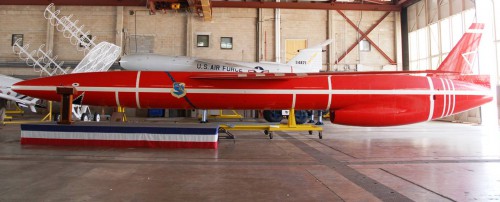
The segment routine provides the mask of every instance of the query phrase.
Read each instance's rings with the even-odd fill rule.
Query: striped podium
[[[218,126],[209,126],[199,127],[195,126],[187,127],[129,126],[103,125],[69,125],[47,124],[21,124],[21,144],[26,145],[87,146],[125,147],[173,148],[196,148],[217,149],[218,133]]]

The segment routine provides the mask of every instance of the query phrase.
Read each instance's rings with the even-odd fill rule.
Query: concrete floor
[[[167,149],[31,146],[20,146],[20,125],[8,125],[0,129],[0,201],[279,201],[285,200],[296,201],[476,201],[500,200],[500,134],[498,128],[486,128],[479,126],[438,122],[430,122],[407,126],[383,128],[365,128],[340,126],[326,123],[323,140],[319,140],[316,135],[294,132],[277,132],[271,141],[261,132],[233,132],[236,136],[235,140],[220,138],[218,150],[188,149]]]

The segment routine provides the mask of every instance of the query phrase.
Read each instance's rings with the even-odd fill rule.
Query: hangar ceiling
[[[104,1],[100,0],[50,0],[46,1],[34,0],[2,0],[0,5],[47,5],[51,3],[58,5],[102,6],[146,6],[154,14],[157,10],[183,10],[196,13],[198,17],[202,17],[206,20],[210,20],[212,16],[212,8],[224,7],[237,8],[272,8],[295,9],[310,9],[333,10],[355,10],[378,11],[398,11],[420,0],[286,0],[282,1],[278,0],[270,1],[272,0],[108,0]]]

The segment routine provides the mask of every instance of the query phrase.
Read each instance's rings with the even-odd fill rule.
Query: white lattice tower
[[[79,20],[71,21],[72,15],[60,17],[59,18],[60,10],[51,11],[55,4],[51,3],[44,11],[44,16],[52,26],[55,26],[58,31],[62,32],[64,37],[69,39],[71,44],[75,45],[79,51],[84,51],[84,53],[88,53],[71,73],[86,72],[90,72],[107,71],[120,55],[121,53],[121,47],[111,43],[106,42],[102,42],[96,45],[95,43],[96,37],[89,38],[90,31],[85,32],[83,31],[84,25],[77,27]],[[69,73],[68,71],[62,68],[63,62],[59,63],[56,63],[57,56],[52,57],[52,50],[44,51],[45,44],[43,44],[36,50],[29,52],[29,44],[22,46],[18,45],[21,39],[19,39],[14,43],[13,50],[18,55],[21,60],[25,61],[27,65],[32,66],[36,72],[40,72],[41,75],[46,74],[50,76]],[[77,117],[81,117],[85,113],[91,113],[87,105],[74,105],[73,114]]]
[[[76,46],[77,50],[86,52],[90,50],[92,46],[96,46],[95,41],[97,37],[89,38],[90,31],[84,32],[84,25],[78,26],[79,19],[72,21],[73,14],[66,16],[59,17],[60,10],[55,10],[53,13],[51,8],[55,6],[52,2],[44,11],[44,17],[48,20],[51,25],[55,26],[58,31],[63,33],[63,37],[70,39],[71,44]]]
[[[46,52],[42,49],[46,46],[43,44],[36,50],[29,52],[29,44],[23,45],[25,46],[20,46],[19,43],[21,39],[19,39],[14,42],[13,51],[18,55],[20,59],[26,62],[26,64],[34,68],[35,72],[39,72],[41,74],[46,74],[50,76],[61,74],[65,74],[68,72],[62,68],[63,62],[59,63],[60,64],[56,63],[57,56],[52,57],[52,51],[50,50]]]
[[[111,43],[105,42],[101,42],[92,49],[80,62],[72,72],[72,73],[89,72],[100,72],[107,71],[120,55],[121,51],[121,47]]]

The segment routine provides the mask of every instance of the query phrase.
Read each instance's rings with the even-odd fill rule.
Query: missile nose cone
[[[124,64],[128,61],[122,59],[118,61],[118,65],[122,68],[124,68],[123,65]]]
[[[12,90],[19,93],[18,91],[21,91],[23,88],[23,86],[27,86],[26,81],[22,81],[12,84],[11,88],[10,86],[11,90]]]
[[[135,60],[136,59],[132,56],[129,56],[125,55],[123,56],[122,56],[119,62],[118,62],[121,68],[122,67],[124,69],[129,69],[133,64]]]
[[[120,64],[128,62],[128,56],[126,55],[122,55],[124,56],[121,56],[119,61],[117,62]]]
[[[23,81],[22,81],[12,84],[11,89],[15,90],[16,89],[17,89],[19,85],[22,85]]]

